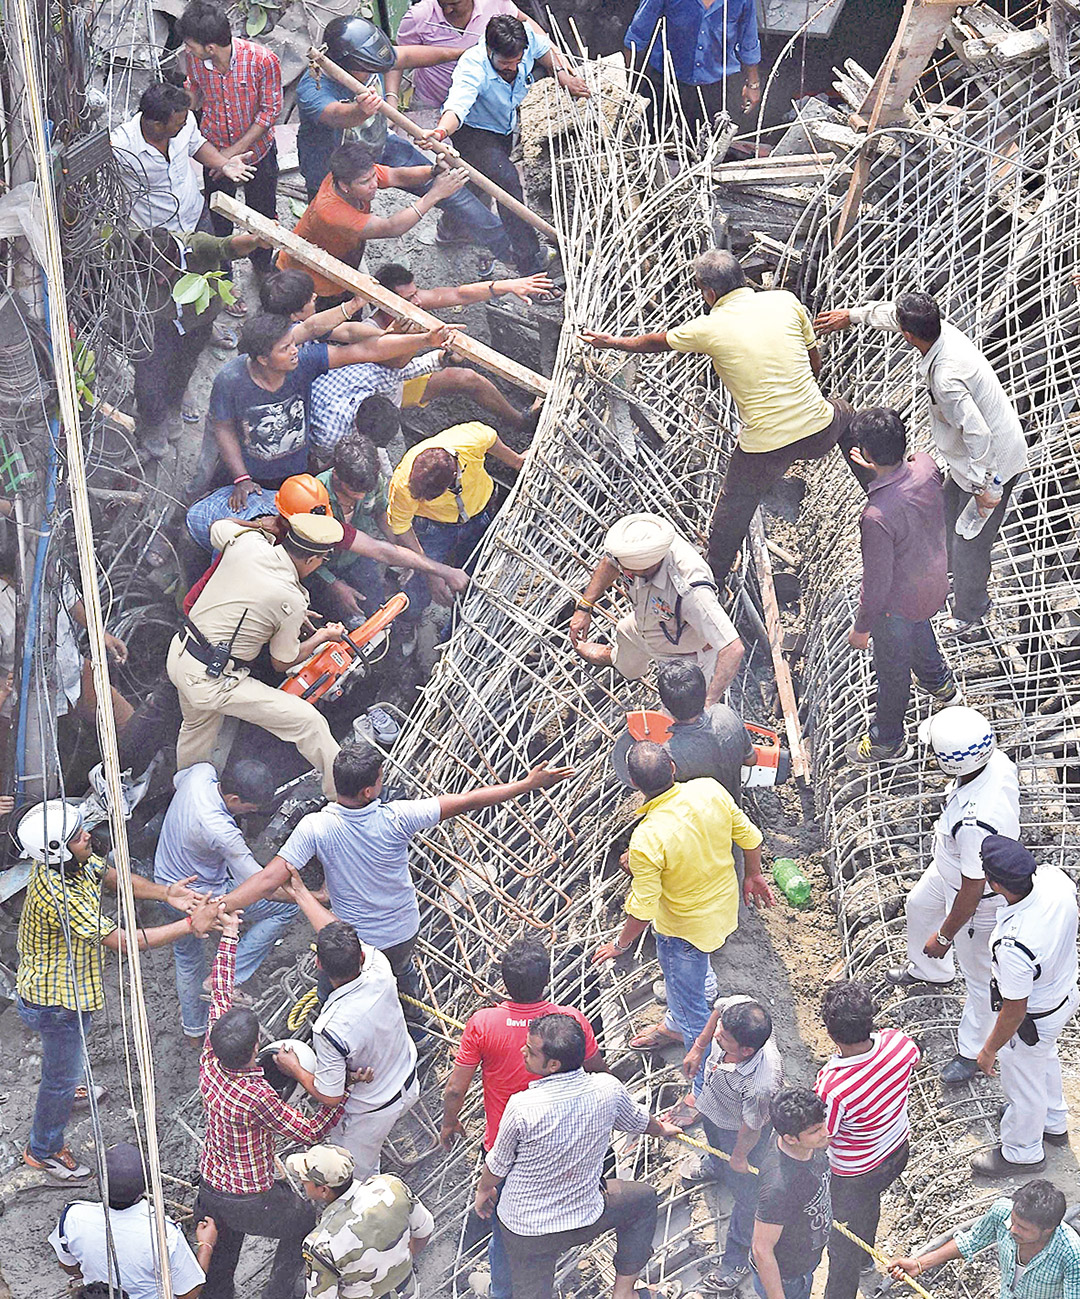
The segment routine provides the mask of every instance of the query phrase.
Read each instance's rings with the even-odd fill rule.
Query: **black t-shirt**
[[[800,1161],[786,1154],[774,1144],[773,1155],[762,1174],[756,1216],[759,1222],[782,1226],[783,1230],[774,1251],[782,1277],[793,1277],[812,1272],[820,1262],[831,1227],[830,1169],[826,1151],[815,1151],[809,1161]]]

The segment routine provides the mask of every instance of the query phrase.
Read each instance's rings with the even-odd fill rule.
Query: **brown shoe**
[[[88,1179],[92,1173],[91,1167],[79,1163],[68,1147],[65,1147],[58,1152],[40,1160],[32,1155],[28,1146],[23,1153],[23,1161],[28,1167],[44,1173],[55,1180],[64,1182]]]

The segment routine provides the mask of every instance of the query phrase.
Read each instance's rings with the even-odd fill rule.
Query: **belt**
[[[397,1102],[412,1085],[416,1081],[417,1075],[417,1068],[414,1066],[409,1076],[399,1090],[390,1098],[378,1106],[364,1112],[369,1114],[379,1112],[384,1109]]]
[[[184,638],[181,643],[181,651],[189,654],[203,665],[208,667],[212,665],[215,657],[213,647],[199,644],[185,628],[183,632]],[[247,667],[251,666],[251,661],[241,659],[231,654],[226,662],[237,667]]]
[[[1028,1011],[1027,1014],[1030,1019],[1035,1020],[1047,1017],[1055,1013],[1065,1006],[1072,994],[1070,991],[1056,1006],[1051,1009],[1043,1011],[1035,1012]]]

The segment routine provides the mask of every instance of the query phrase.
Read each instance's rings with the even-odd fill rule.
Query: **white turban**
[[[639,513],[626,516],[619,520],[609,529],[605,539],[605,551],[628,568],[637,571],[644,571],[658,564],[668,555],[676,530],[665,518],[649,513]]]

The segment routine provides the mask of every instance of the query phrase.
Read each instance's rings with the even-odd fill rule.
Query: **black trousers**
[[[960,488],[950,475],[945,483],[946,542],[950,569],[953,580],[953,616],[964,621],[975,621],[986,613],[990,604],[987,589],[991,568],[991,551],[1000,531],[1018,475],[1004,484],[1002,498],[975,538],[966,539],[956,534],[955,523],[971,498],[971,494]]]
[[[510,157],[514,137],[462,125],[454,134],[452,144],[466,161],[517,199],[524,202],[524,195],[517,168]],[[515,214],[499,205],[497,212],[509,237],[518,272],[522,275],[534,273],[539,265],[540,243],[535,229]],[[469,187],[482,202],[490,201],[488,195],[474,186]]]
[[[170,411],[179,407],[202,351],[210,337],[216,313],[207,310],[182,334],[177,331],[175,315],[170,312],[155,322],[152,352],[145,358],[134,362],[134,389],[139,429],[152,429],[162,425]]]
[[[245,204],[271,220],[277,221],[277,185],[279,170],[276,144],[273,144],[266,156],[256,165],[254,176],[243,185]],[[223,177],[212,178],[208,175],[205,184],[205,193],[207,205],[213,192],[221,192],[234,197],[238,188],[237,184]],[[250,259],[254,267],[262,274],[268,274],[272,267],[272,249],[257,249],[252,252]],[[210,213],[215,235],[224,236],[233,233],[233,224],[215,212]]]
[[[617,1276],[633,1276],[643,1270],[652,1252],[652,1242],[657,1220],[657,1195],[652,1187],[643,1182],[609,1179],[604,1184],[605,1207],[599,1219],[588,1226],[536,1236],[522,1236],[510,1231],[500,1222],[500,1230],[510,1264],[513,1299],[551,1299],[557,1262],[561,1254],[576,1245],[585,1243],[610,1230],[615,1230],[616,1242],[614,1265]]]
[[[225,1194],[203,1184],[200,1188],[195,1208],[196,1221],[205,1216],[211,1216],[217,1225],[218,1238],[202,1289],[202,1299],[233,1299],[235,1291],[234,1276],[245,1235],[250,1234],[279,1240],[270,1272],[261,1299],[293,1299],[304,1273],[304,1264],[301,1249],[304,1238],[313,1229],[316,1219],[314,1207],[297,1196],[285,1182],[278,1182],[267,1192],[248,1195]]]
[[[867,1173],[849,1176],[832,1175],[830,1180],[833,1219],[842,1223],[867,1244],[873,1245],[879,1221],[881,1196],[903,1171],[909,1159],[909,1144],[906,1142],[876,1167]],[[856,1299],[860,1270],[869,1256],[834,1229],[830,1234],[828,1247],[829,1267],[825,1299]]]

